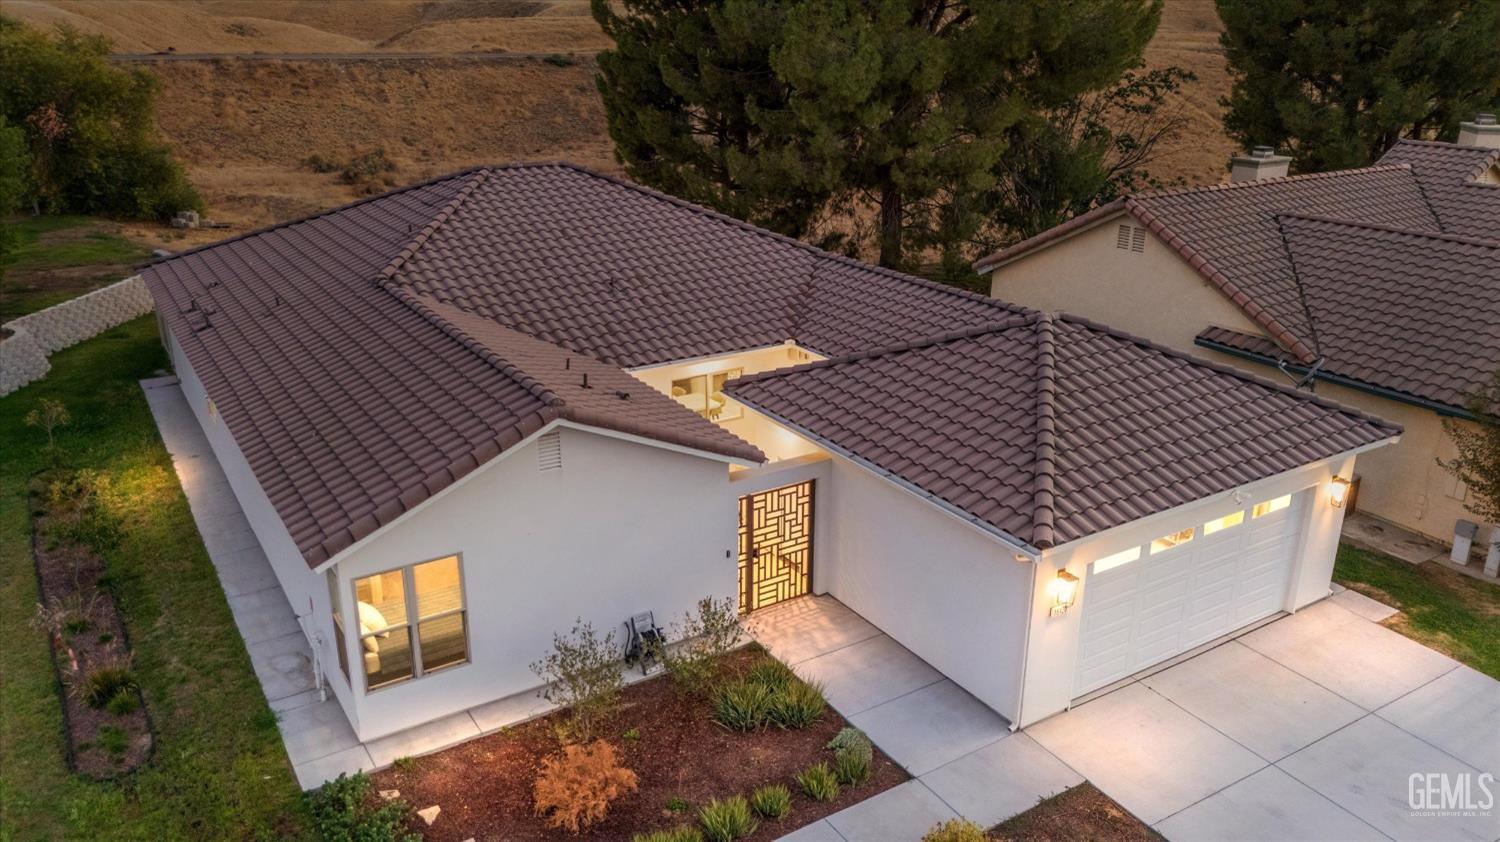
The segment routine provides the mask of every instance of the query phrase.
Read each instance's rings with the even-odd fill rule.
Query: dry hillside
[[[257,60],[172,61],[151,64],[162,85],[159,125],[211,205],[212,215],[239,228],[275,222],[352,199],[357,192],[330,175],[311,174],[302,164],[311,154],[340,159],[382,147],[398,167],[388,178],[401,183],[474,163],[526,159],[564,159],[616,171],[589,54],[609,44],[588,15],[588,0],[124,0],[4,0],[4,12],[41,27],[61,22],[114,38],[117,52],[261,53]],[[1171,105],[1190,119],[1186,131],[1165,149],[1156,169],[1160,177],[1198,183],[1220,180],[1232,146],[1221,132],[1218,101],[1229,85],[1217,39],[1219,26],[1211,0],[1167,0],[1162,25],[1147,54],[1151,66],[1175,64],[1194,71],[1200,79]],[[574,54],[568,61],[521,58],[505,61],[399,59],[401,52],[458,53],[498,50],[545,55]],[[357,53],[361,60],[272,61],[277,53]],[[222,231],[175,235],[143,231],[155,242],[183,244],[222,236]],[[370,54],[390,55],[392,60],[371,60]]]

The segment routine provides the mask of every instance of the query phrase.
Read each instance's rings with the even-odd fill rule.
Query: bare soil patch
[[[746,796],[757,786],[779,782],[792,791],[792,812],[782,820],[762,820],[751,840],[772,840],[907,780],[906,773],[876,748],[871,778],[863,784],[845,788],[833,802],[815,802],[802,793],[793,779],[797,773],[819,761],[833,760],[825,744],[848,723],[830,707],[817,725],[801,730],[770,729],[749,733],[734,732],[712,721],[708,702],[681,693],[671,680],[662,676],[626,688],[621,708],[598,733],[619,748],[623,764],[638,775],[639,790],[614,802],[605,821],[588,831],[591,838],[629,840],[632,834],[697,822],[696,809],[714,797]],[[533,787],[542,758],[559,753],[557,729],[566,714],[556,713],[375,774],[375,789],[398,789],[402,799],[419,809],[437,804],[442,812],[430,828],[418,821],[412,826],[430,840],[458,842],[465,839],[546,840],[578,838],[565,832],[548,829],[533,811]],[[765,656],[753,648],[729,656],[739,669]],[[677,812],[669,808],[676,798],[690,806]]]
[[[104,584],[107,569],[97,553],[74,536],[79,529],[91,529],[88,492],[59,471],[40,475],[32,484],[33,544],[41,598],[36,623],[48,633],[61,692],[70,766],[83,775],[101,780],[117,777],[142,765],[151,755],[153,736],[140,689],[131,677],[104,697],[87,695],[103,670],[123,670],[130,675],[130,649],[112,592]]]
[[[1107,839],[1113,842],[1158,842],[1162,837],[1092,785],[1086,782],[1046,800],[999,825],[989,833],[989,838],[997,842],[1090,842]]]

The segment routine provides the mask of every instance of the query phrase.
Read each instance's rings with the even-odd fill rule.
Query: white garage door
[[[1282,610],[1299,540],[1308,491],[1247,505],[1245,509],[1207,523],[1184,524],[1182,530],[1091,563],[1082,598],[1082,638],[1074,695],[1081,695]]]

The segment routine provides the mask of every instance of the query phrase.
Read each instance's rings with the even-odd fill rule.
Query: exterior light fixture
[[[1342,508],[1347,500],[1351,484],[1348,479],[1336,476],[1333,479],[1329,499],[1330,505],[1335,508]]]
[[[1050,615],[1055,616],[1065,613],[1075,600],[1079,578],[1064,569],[1058,571],[1057,578],[1049,585],[1049,592],[1053,599],[1054,603],[1050,610]]]

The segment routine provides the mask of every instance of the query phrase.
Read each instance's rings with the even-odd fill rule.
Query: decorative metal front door
[[[807,593],[810,589],[812,556],[813,480],[740,497],[739,558],[740,612],[747,612]]]

